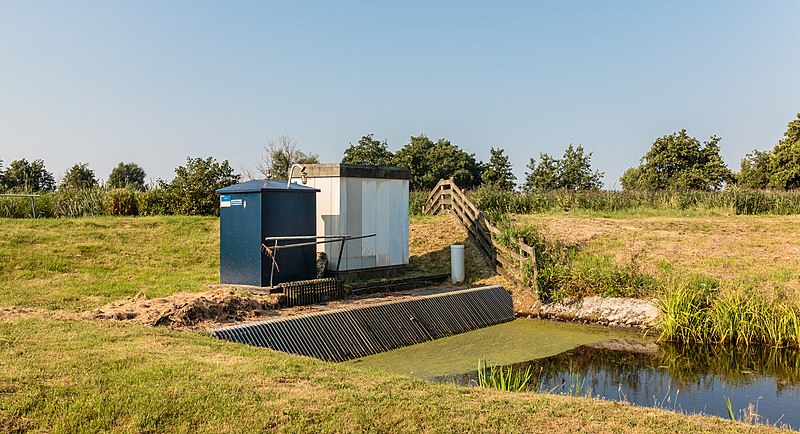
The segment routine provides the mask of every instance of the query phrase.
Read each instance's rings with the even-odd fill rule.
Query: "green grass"
[[[142,292],[151,297],[161,297],[183,291],[195,292],[208,290],[206,284],[218,282],[218,217],[159,216],[155,217],[100,217],[77,219],[0,219],[0,281],[4,282],[4,289],[0,293],[0,306],[14,306],[77,311],[91,309]]]
[[[217,281],[218,264],[217,219],[201,217],[105,218],[46,220],[0,220],[0,277],[5,285],[0,294],[0,432],[367,432],[526,432],[556,429],[567,432],[738,432],[744,426],[716,418],[683,415],[604,401],[523,393],[511,395],[483,389],[431,384],[405,377],[224,342],[199,333],[174,331],[113,321],[60,319],[62,315],[20,311],[5,311],[1,308],[28,307],[73,311],[89,309],[145,291],[151,298],[183,291],[205,291],[205,284]],[[747,429],[769,432],[762,427]]]
[[[206,335],[100,321],[57,320],[34,318],[0,319],[0,432],[264,432],[526,432],[556,429],[561,432],[738,432],[744,426],[721,419],[697,416],[689,417],[664,411],[603,401],[526,393],[508,394],[489,390],[427,383],[405,377],[375,372],[216,340]],[[766,428],[747,427],[756,432],[769,432]]]
[[[684,213],[697,214],[711,214],[762,215],[766,214],[781,215],[800,214],[800,193],[795,191],[766,191],[731,188],[723,191],[712,192],[698,191],[560,191],[520,193],[499,191],[488,189],[478,189],[468,193],[471,200],[483,211],[488,214],[504,214],[508,213],[531,214],[558,212],[574,212],[644,214],[655,212],[678,214]]]

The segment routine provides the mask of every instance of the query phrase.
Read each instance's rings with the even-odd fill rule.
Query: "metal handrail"
[[[32,211],[32,216],[35,220],[36,217],[35,212],[35,199],[36,197],[40,197],[40,195],[36,194],[0,194],[0,197],[28,197],[31,199]]]
[[[274,247],[269,247],[262,242],[262,250],[272,257],[272,265],[270,275],[270,287],[273,287],[273,277],[277,264],[275,258],[271,252],[274,250],[302,247],[321,244],[337,242],[341,242],[335,274],[336,279],[339,277],[339,268],[341,263],[341,259],[346,241],[375,237],[376,234],[355,236],[345,235],[333,235],[311,236],[294,236],[266,237],[264,242],[274,241]],[[316,240],[311,242],[291,244],[279,246],[277,241],[296,240],[312,240]],[[317,239],[323,239],[318,242]]]

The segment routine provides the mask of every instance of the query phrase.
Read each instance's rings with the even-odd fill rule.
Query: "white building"
[[[340,271],[347,271],[382,268],[389,268],[407,265],[409,258],[409,186],[410,172],[407,168],[342,164],[308,164],[306,168],[308,186],[321,190],[316,196],[317,224],[317,235],[349,235],[354,237],[375,234],[375,237],[348,241],[342,254]],[[340,246],[339,242],[318,245],[318,250],[327,253],[329,271],[336,269]]]

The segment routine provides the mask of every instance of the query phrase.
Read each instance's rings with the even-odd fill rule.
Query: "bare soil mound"
[[[147,325],[174,328],[198,328],[225,323],[241,322],[258,318],[277,315],[278,296],[267,294],[256,294],[228,289],[218,289],[201,293],[181,293],[159,299],[149,299],[143,294],[127,300],[110,304],[91,312],[86,316],[96,319],[110,319],[135,322]]]

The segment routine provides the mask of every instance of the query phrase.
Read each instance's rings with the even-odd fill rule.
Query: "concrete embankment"
[[[570,299],[558,302],[541,305],[532,315],[540,318],[596,324],[614,327],[627,327],[641,329],[650,328],[657,324],[660,313],[654,300],[623,298],[607,298],[595,296],[576,299]]]

